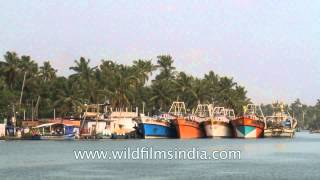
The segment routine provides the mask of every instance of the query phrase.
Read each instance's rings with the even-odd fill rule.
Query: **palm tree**
[[[205,74],[204,79],[205,85],[206,83],[207,90],[210,95],[210,96],[214,102],[215,100],[216,102],[217,97],[216,97],[218,93],[219,89],[219,83],[220,77],[212,71],[211,71],[207,74]]]
[[[14,85],[18,76],[19,71],[20,73],[19,64],[19,60],[20,60],[18,56],[15,52],[6,52],[6,53],[4,56],[5,62],[2,62],[2,70],[1,70],[5,76],[6,82],[11,90],[12,89],[14,88]]]
[[[91,77],[92,78],[94,70],[96,69],[96,67],[92,68],[91,68],[89,64],[90,64],[90,60],[89,59],[87,60],[83,57],[81,57],[79,61],[75,60],[74,63],[75,61],[76,66],[71,67],[68,69],[75,71],[75,74],[71,75],[70,78],[72,78],[74,77],[78,79],[84,80],[86,82],[90,81]]]
[[[236,85],[233,81],[233,80],[227,77],[222,77],[219,79],[218,88],[218,93],[216,97],[216,102],[220,105],[227,107],[230,107],[232,103],[231,104],[231,100],[232,88]]]
[[[150,60],[146,61],[140,59],[136,61],[133,61],[133,65],[132,68],[134,69],[137,79],[138,77],[142,85],[144,85],[147,80],[148,82],[149,78],[149,77],[156,68],[157,67],[153,66],[151,61]]]
[[[184,101],[190,106],[195,106],[199,100],[203,103],[215,101],[219,105],[236,108],[234,109],[240,112],[242,105],[249,102],[246,89],[234,82],[232,78],[220,77],[212,71],[204,75],[204,78],[198,78],[187,74],[183,72],[177,73],[176,69],[173,65],[174,61],[170,55],[163,55],[157,56],[157,64],[153,65],[151,61],[138,59],[131,65],[124,65],[108,60],[103,60],[99,67],[90,67],[90,60],[82,57],[75,61],[75,65],[69,69],[75,73],[66,78],[56,76],[56,70],[52,68],[49,62],[44,62],[42,66],[38,69],[38,65],[28,56],[19,56],[13,52],[7,52],[4,57],[4,61],[0,61],[0,95],[1,93],[0,109],[6,109],[2,102],[7,102],[11,101],[15,103],[20,97],[28,97],[23,99],[21,106],[23,108],[26,102],[36,102],[37,106],[41,107],[41,111],[45,114],[50,114],[54,105],[61,114],[74,110],[75,107],[85,103],[102,103],[109,99],[113,107],[137,106],[141,106],[144,101],[147,105],[146,109],[161,108],[159,109],[166,112],[173,100],[179,98]],[[149,79],[155,69],[159,73],[149,84]],[[312,115],[316,112],[315,108],[306,117],[312,120]],[[23,96],[19,92],[24,92]]]
[[[174,89],[175,93],[179,99],[185,102],[190,105],[194,103],[190,102],[193,100],[189,99],[194,95],[193,87],[194,79],[192,76],[188,76],[186,73],[182,72],[180,72],[175,79],[175,80],[172,81],[174,85]]]
[[[78,91],[80,91],[82,95],[82,99],[86,99],[90,102],[87,103],[96,103],[97,95],[96,97],[97,93],[92,92],[96,90],[96,80],[94,77],[94,71],[97,67],[91,68],[90,65],[90,60],[87,60],[83,57],[81,57],[79,61],[75,60],[75,62],[76,66],[70,67],[71,70],[75,71],[75,74],[73,74],[69,77],[70,79],[73,83],[78,83],[79,87]]]
[[[79,95],[75,89],[79,88],[74,85],[77,85],[63,78],[59,78],[56,82],[55,85],[57,88],[55,95],[54,107],[56,108],[58,113],[60,113],[61,116],[65,116],[68,112],[74,112],[77,107],[82,105],[83,103],[80,98]]]
[[[134,99],[134,92],[136,85],[136,84],[140,83],[139,78],[136,77],[131,68],[123,65],[121,65],[118,70],[113,76],[112,80],[109,87],[106,88],[109,93],[110,95],[111,93],[111,100],[113,107],[118,107],[123,108],[126,106],[131,105],[130,100]]]
[[[177,98],[175,94],[173,93],[174,91],[174,83],[173,83],[176,72],[175,71],[175,67],[172,66],[173,62],[174,62],[171,56],[169,55],[161,55],[157,57],[158,59],[156,68],[157,67],[160,71],[160,73],[154,78],[156,79],[152,81],[152,85],[151,85],[153,93],[152,92],[152,97],[149,99],[154,102],[156,108],[160,108],[160,110],[165,111],[167,110],[169,106],[172,102],[171,101],[175,98]]]
[[[21,83],[21,87],[20,104],[21,106],[24,91],[25,91],[26,97],[32,97],[30,98],[38,97],[36,102],[36,111],[37,111],[40,99],[40,89],[39,91],[40,85],[40,81],[38,81],[38,65],[32,60],[30,56],[21,56],[20,60],[18,64],[20,71],[19,78]]]
[[[55,78],[56,78],[56,74],[57,70],[54,69],[51,65],[49,61],[46,61],[42,64],[44,65],[40,67],[39,75],[41,76],[45,83],[48,80],[49,81]]]
[[[170,55],[159,55],[161,56],[157,56],[158,59],[157,63],[159,64],[156,66],[159,70],[160,68],[160,73],[156,78],[156,80],[160,79],[164,79],[168,80],[173,79],[175,74],[175,70],[176,68],[172,66],[172,65],[174,61]]]
[[[153,107],[157,109],[159,109],[159,111],[167,111],[170,105],[174,99],[178,98],[174,92],[173,84],[172,81],[162,80],[156,80],[158,81],[154,81],[151,88],[152,90],[150,101],[154,102],[153,103]]]
[[[193,83],[192,86],[191,92],[192,92],[193,97],[191,97],[189,98],[194,100],[190,102],[190,106],[191,104],[194,108],[199,102],[204,103],[212,103],[212,98],[208,90],[207,83],[206,85],[205,80],[196,78]]]

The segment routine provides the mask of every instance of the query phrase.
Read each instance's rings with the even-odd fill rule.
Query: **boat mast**
[[[186,112],[185,104],[184,102],[174,101],[170,108],[168,113],[171,114],[175,115],[176,116],[181,116],[187,113]]]
[[[194,115],[201,117],[206,117],[210,116],[210,111],[209,104],[198,104],[196,109],[194,113]]]

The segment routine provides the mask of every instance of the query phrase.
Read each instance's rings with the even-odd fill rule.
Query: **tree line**
[[[14,52],[7,52],[0,61],[0,115],[3,118],[12,115],[12,111],[16,112],[17,119],[21,119],[25,115],[27,119],[52,118],[54,109],[58,117],[63,117],[78,113],[84,104],[102,104],[108,102],[114,108],[133,108],[137,107],[141,110],[144,105],[145,112],[152,114],[163,112],[167,112],[172,102],[176,100],[185,102],[189,112],[199,103],[213,103],[218,106],[223,106],[234,109],[237,114],[241,114],[243,109],[242,107],[250,102],[245,88],[233,80],[233,78],[218,75],[213,71],[208,72],[201,77],[196,77],[176,69],[173,58],[169,55],[159,55],[155,64],[150,60],[141,59],[133,60],[131,65],[120,64],[112,60],[102,59],[100,64],[96,66],[91,65],[89,59],[82,57],[74,61],[74,65],[68,69],[73,73],[67,77],[58,75],[57,70],[52,67],[49,61],[45,61],[40,67],[30,56],[25,55],[21,56]],[[304,108],[306,123],[313,124],[310,122],[316,122],[315,118],[319,112],[320,104],[313,106],[302,105],[295,109],[298,117],[302,107]],[[268,105],[264,105],[264,109],[268,110]]]

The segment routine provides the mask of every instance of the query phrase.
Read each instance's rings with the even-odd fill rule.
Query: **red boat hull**
[[[201,138],[204,137],[204,132],[199,122],[188,120],[187,120],[183,118],[178,118],[173,121],[177,131],[177,134],[178,138],[185,139]]]
[[[259,138],[263,137],[264,130],[265,124],[263,121],[256,120],[246,117],[241,117],[232,121],[231,122],[231,123],[233,127],[233,131],[234,137],[241,138]]]

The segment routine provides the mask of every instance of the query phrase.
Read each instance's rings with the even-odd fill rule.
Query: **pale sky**
[[[305,103],[314,104],[320,97],[320,1],[314,0],[248,0],[174,1],[154,0],[144,1],[140,0],[132,1],[82,1],[78,0],[72,1],[61,0],[51,1],[37,1],[33,0],[17,1],[0,1],[0,55],[4,55],[6,51],[15,51],[20,55],[29,55],[40,64],[44,61],[50,60],[54,68],[58,69],[60,75],[70,75],[69,67],[81,56],[90,58],[93,66],[99,64],[101,59],[110,59],[127,64],[138,58],[156,60],[156,56],[160,54],[171,54],[175,60],[175,65],[178,69],[197,76],[202,76],[210,70],[225,76],[231,76],[248,90],[248,96],[256,103],[269,103],[276,100],[291,102],[298,97]]]

